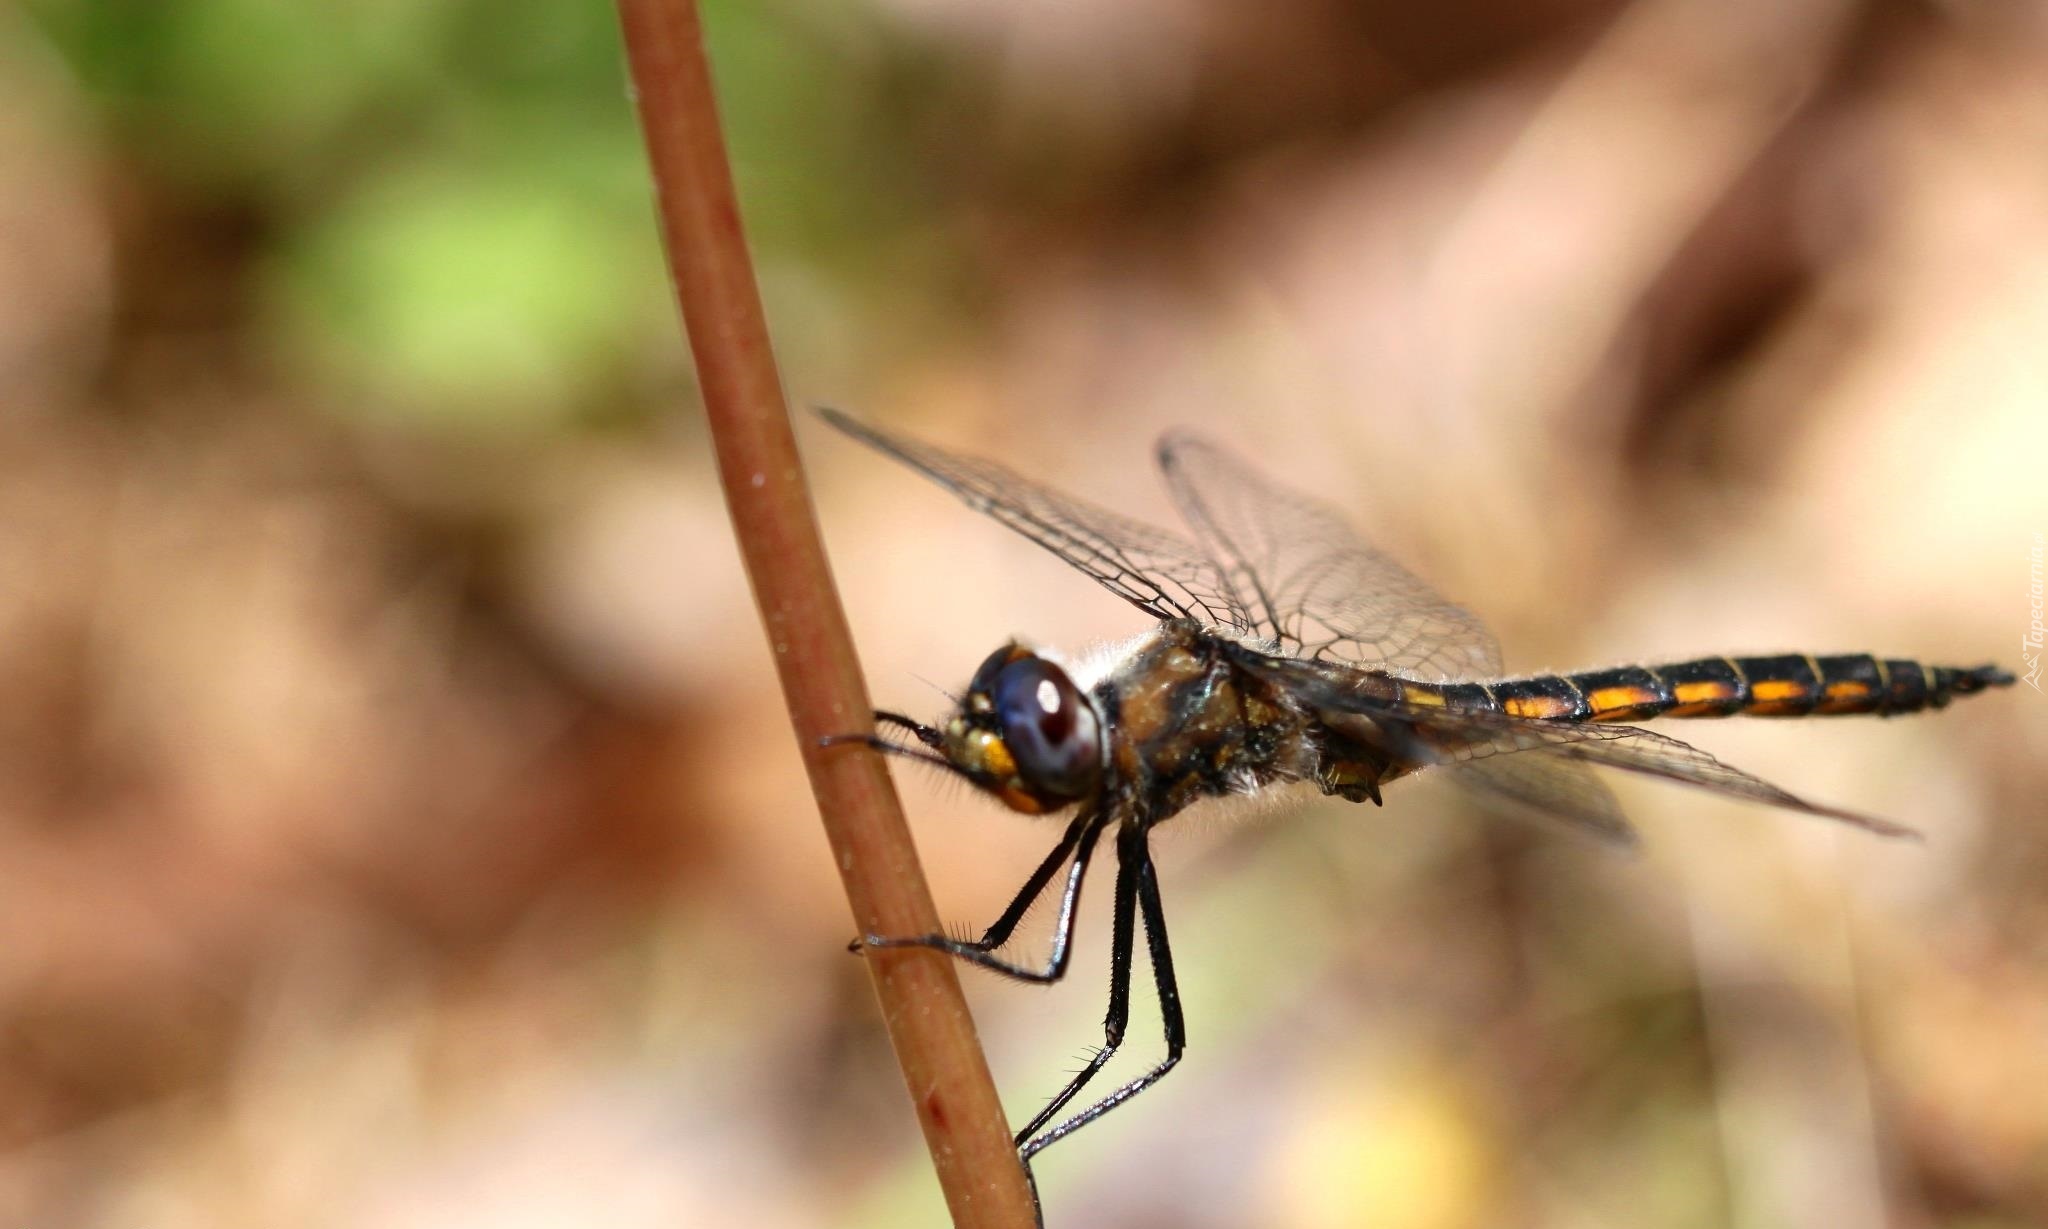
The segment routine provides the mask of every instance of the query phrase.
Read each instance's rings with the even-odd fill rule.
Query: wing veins
[[[831,426],[916,469],[975,509],[1041,546],[1120,597],[1160,620],[1183,618],[1239,633],[1249,629],[1253,622],[1219,565],[1202,546],[1174,533],[1104,509],[1025,478],[997,463],[959,454],[881,430],[835,410],[821,407],[818,412]]]
[[[1296,692],[1326,724],[1342,733],[1350,726],[1360,737],[1393,740],[1401,754],[1430,765],[1465,764],[1495,756],[1542,752],[1677,782],[1715,793],[1846,823],[1884,836],[1917,837],[1917,830],[1885,820],[1809,801],[1727,763],[1690,744],[1634,725],[1577,722],[1517,717],[1498,712],[1420,704],[1369,693],[1359,685],[1372,677],[1350,669],[1240,651],[1238,660]]]
[[[1222,565],[1222,573],[1258,598],[1250,630],[1303,657],[1445,678],[1498,676],[1502,671],[1499,645],[1477,616],[1447,600],[1406,568],[1359,536],[1336,508],[1274,483],[1230,453],[1188,434],[1173,434],[1162,440],[1156,455],[1172,496],[1197,538]]]

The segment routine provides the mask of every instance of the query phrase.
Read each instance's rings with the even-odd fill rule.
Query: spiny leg
[[[1064,975],[1070,953],[1072,927],[1086,871],[1106,815],[1085,811],[1071,823],[1059,843],[1034,872],[1003,913],[979,941],[965,941],[941,934],[906,938],[866,936],[866,946],[878,948],[928,947],[1021,981],[1044,984],[1056,982]],[[1072,858],[1054,930],[1049,961],[1043,970],[1022,966],[993,954],[1009,937],[1068,856]]]
[[[1080,845],[1094,845],[1095,832],[1099,830],[1091,813],[1083,812],[1070,823],[1060,841],[1034,872],[996,921],[992,923],[975,945],[986,951],[995,951],[1006,943],[1060,866],[1071,855],[1076,855],[1076,863],[1084,863],[1091,853]],[[1070,875],[1069,891],[1077,899],[1079,887],[1079,866]],[[1056,950],[1064,950],[1067,936],[1063,925],[1055,936]],[[1063,895],[1063,918],[1072,916],[1067,897]]]
[[[1027,1159],[1032,1150],[1028,1144],[1034,1135],[1076,1096],[1111,1059],[1121,1043],[1128,1018],[1135,917],[1138,882],[1130,851],[1134,837],[1141,852],[1143,836],[1134,825],[1121,828],[1118,835],[1118,872],[1115,887],[1111,957],[1111,976],[1109,1002],[1104,1021],[1105,1044],[1093,1054],[1085,1067],[1074,1075],[1067,1085],[1017,1133],[1016,1141]]]
[[[1185,1048],[1185,1024],[1173,969],[1156,875],[1143,830],[1133,827],[1119,835],[1120,886],[1126,870],[1134,881],[1136,898],[1143,915],[1150,957],[1163,1020],[1166,1056],[1160,1064],[1044,1134],[1028,1139],[1019,1147],[1024,1160],[1116,1108],[1163,1077],[1177,1064]],[[1124,986],[1128,984],[1128,934],[1122,952],[1124,959]],[[1113,994],[1112,1013],[1118,1008]]]

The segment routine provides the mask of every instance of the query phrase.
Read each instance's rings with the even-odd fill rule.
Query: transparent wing
[[[1843,822],[1888,836],[1915,836],[1915,830],[1892,822],[1807,801],[1764,780],[1729,765],[1695,746],[1636,726],[1524,719],[1498,714],[1415,706],[1411,711],[1417,742],[1434,748],[1454,762],[1470,762],[1506,753],[1542,750],[1583,762],[1603,765],[1679,782],[1720,794]]]
[[[1843,822],[1886,836],[1918,836],[1914,829],[1873,817],[1807,801],[1762,779],[1731,766],[1692,745],[1636,726],[1523,719],[1502,715],[1416,706],[1409,714],[1416,742],[1436,748],[1449,762],[1468,762],[1506,753],[1546,750],[1575,760],[1612,767],[1686,784],[1715,793]]]
[[[1846,823],[1885,836],[1918,836],[1913,829],[1892,822],[1810,802],[1730,765],[1691,745],[1636,726],[1520,718],[1501,713],[1446,708],[1388,700],[1359,685],[1364,676],[1343,667],[1238,651],[1237,660],[1295,693],[1329,727],[1350,737],[1392,747],[1399,755],[1423,764],[1470,764],[1534,751],[1675,781],[1716,793]]]
[[[1447,777],[1495,810],[1517,817],[1534,814],[1589,831],[1604,840],[1633,848],[1639,840],[1610,790],[1585,765],[1542,748],[1520,754],[1486,757],[1448,766]]]
[[[1498,642],[1475,615],[1442,597],[1421,579],[1357,536],[1339,510],[1275,484],[1224,450],[1190,435],[1172,434],[1161,441],[1157,458],[1174,499],[1199,538],[1224,566],[1226,585],[1250,607],[1253,632],[1276,642],[1290,654],[1443,679],[1497,677],[1504,671]]]
[[[1217,563],[1200,547],[1179,536],[1057,492],[993,462],[967,457],[881,430],[830,408],[819,408],[820,416],[840,431],[919,470],[973,507],[1039,544],[1118,595],[1159,619],[1187,618],[1239,632],[1251,629],[1251,617]]]

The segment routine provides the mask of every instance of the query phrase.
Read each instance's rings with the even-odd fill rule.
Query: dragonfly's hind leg
[[[1110,1043],[1019,1136],[1020,1152],[1026,1163],[1038,1152],[1109,1112],[1164,1077],[1179,1061],[1185,1049],[1186,1029],[1173,968],[1156,876],[1143,826],[1133,824],[1118,832],[1119,867],[1115,942],[1112,949],[1112,991],[1105,1032]],[[1142,911],[1151,965],[1162,1014],[1166,1053],[1161,1063],[1050,1130],[1035,1134],[1107,1061],[1120,1039],[1128,1016],[1128,997],[1133,940],[1132,904]]]
[[[1133,824],[1118,832],[1118,872],[1115,886],[1109,1003],[1104,1021],[1104,1043],[1059,1093],[1016,1134],[1016,1141],[1026,1158],[1038,1149],[1032,1138],[1093,1079],[1115,1054],[1122,1042],[1129,1015],[1129,998],[1138,888],[1136,865],[1129,853],[1134,840],[1142,851],[1143,833]]]

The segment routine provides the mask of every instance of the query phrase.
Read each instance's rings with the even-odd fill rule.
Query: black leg
[[[1119,833],[1120,888],[1126,872],[1134,882],[1138,906],[1142,910],[1152,968],[1162,1010],[1166,1055],[1160,1064],[1047,1132],[1024,1141],[1019,1148],[1026,1163],[1033,1155],[1126,1102],[1164,1076],[1177,1064],[1185,1048],[1185,1024],[1173,970],[1157,880],[1143,830],[1134,828]],[[1113,981],[1111,1012],[1116,1019],[1120,997]],[[1123,948],[1124,986],[1128,983],[1128,944]],[[1062,1103],[1079,1086],[1074,1084],[1061,1098]],[[1083,1074],[1092,1076],[1094,1064]]]
[[[1083,811],[1070,823],[1059,843],[1035,870],[998,919],[990,925],[976,945],[987,951],[997,950],[1006,943],[1059,868],[1086,838],[1091,845],[1095,835],[1089,830],[1095,826],[1095,817]]]
[[[943,736],[937,729],[900,714],[884,710],[876,710],[874,715],[877,723],[895,726],[906,730],[926,746],[938,750],[943,750],[944,744]]]
[[[1025,1175],[1032,1205],[1034,1229],[1046,1229],[1043,1206],[1034,1172],[1027,1160],[1020,1163]]]
[[[1034,872],[1003,913],[979,941],[966,941],[939,934],[901,939],[867,935],[866,945],[877,948],[928,947],[1018,980],[1043,984],[1056,982],[1064,975],[1070,953],[1073,922],[1088,864],[1105,817],[1101,812],[1084,812],[1071,823],[1060,842]],[[1070,853],[1072,858],[1053,935],[1051,955],[1045,968],[1037,969],[1019,965],[993,954],[1008,938]]]
[[[1067,1085],[1018,1132],[1015,1139],[1027,1158],[1031,1153],[1027,1142],[1086,1086],[1118,1050],[1127,1024],[1138,885],[1132,854],[1133,842],[1142,851],[1143,835],[1136,827],[1126,826],[1118,831],[1118,872],[1115,889],[1109,1003],[1104,1022],[1105,1043]]]

